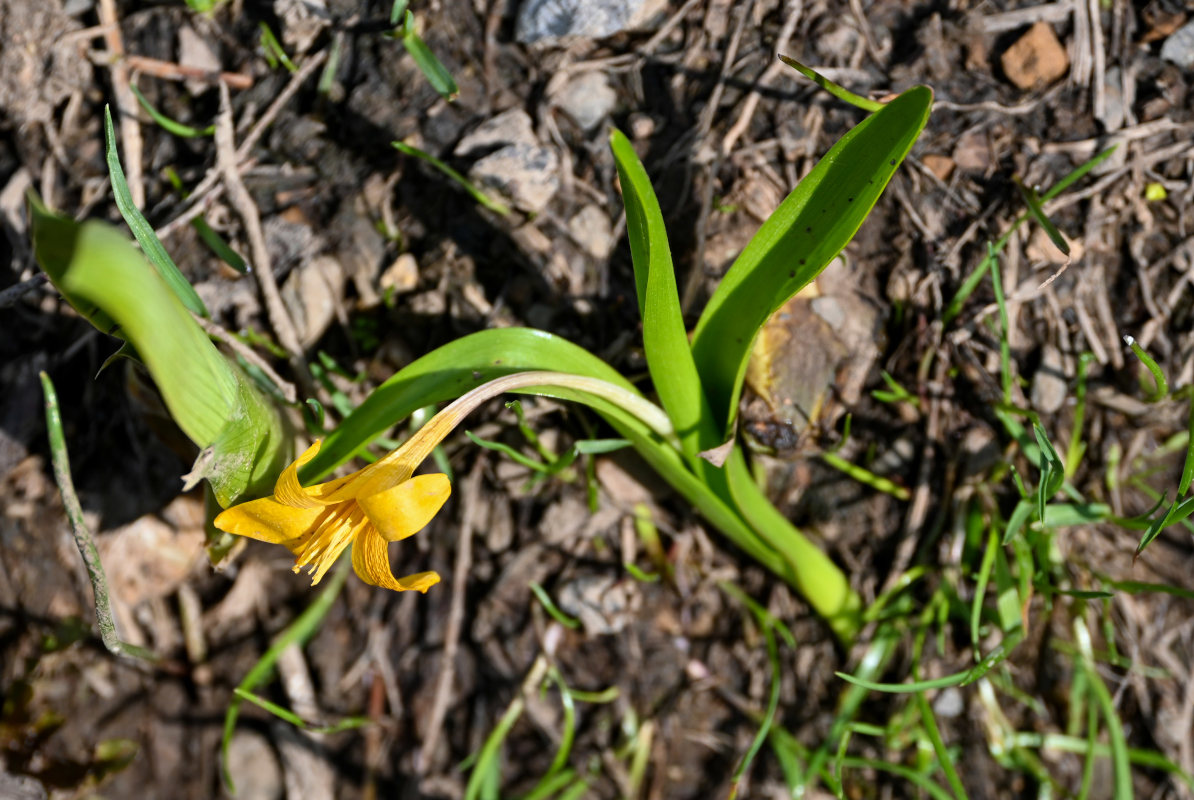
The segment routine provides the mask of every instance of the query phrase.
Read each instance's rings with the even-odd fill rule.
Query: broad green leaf
[[[755,336],[768,317],[826,267],[854,235],[927,122],[933,93],[922,85],[906,91],[846,133],[796,187],[761,228],[723,278],[695,328],[692,349],[704,389],[717,420],[728,431],[732,423]]]
[[[611,132],[611,144],[621,184],[635,276],[636,292],[642,316],[644,351],[654,387],[682,442],[685,454],[692,461],[700,451],[722,444],[703,392],[685,328],[663,216],[649,179],[630,142],[619,130]]]
[[[363,449],[368,442],[418,408],[456,398],[485,381],[507,374],[530,370],[550,370],[590,376],[633,390],[633,385],[599,358],[570,342],[541,331],[521,328],[484,330],[449,343],[415,361],[383,383],[326,438],[319,453],[301,472],[304,482],[315,481]],[[798,589],[808,582],[802,582],[790,561],[779,556],[734,509],[727,487],[710,487],[690,471],[682,455],[635,418],[599,398],[577,392],[534,390],[534,393],[585,403],[602,415],[670,485],[745,552]],[[841,572],[811,545],[807,544],[810,569],[821,563]]]
[[[176,295],[126,236],[110,225],[96,221],[82,223],[51,213],[33,195],[29,197],[35,257],[65,299],[104,332],[124,339],[147,368],[174,420],[188,437],[202,449],[188,480],[208,479],[220,504],[226,507],[245,495],[257,495],[267,490],[291,456],[291,439],[275,407],[259,394],[244,375],[218,351]]]
[[[146,256],[165,282],[178,297],[187,309],[202,316],[209,316],[207,309],[189,282],[182,274],[158,238],[154,230],[134,203],[117,153],[115,134],[110,109],[105,105],[104,121],[106,157],[115,203]]]

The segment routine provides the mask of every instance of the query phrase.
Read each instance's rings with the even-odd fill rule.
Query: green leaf
[[[441,96],[450,101],[455,100],[459,92],[457,84],[448,70],[417,33],[412,11],[406,10],[402,34],[402,43],[431,85]]]
[[[130,89],[141,106],[152,119],[167,132],[182,138],[198,138],[214,135],[215,125],[213,124],[201,129],[186,125],[178,122],[165,115],[152,106],[136,86],[130,84]]]
[[[771,314],[822,271],[853,237],[928,120],[933,94],[927,87],[912,87],[847,132],[796,187],[761,228],[724,277],[695,327],[692,348],[705,393],[719,423],[729,430],[735,414],[749,356],[756,334]]]
[[[1045,213],[1042,204],[1042,199],[1034,188],[1023,183],[1017,175],[1013,180],[1026,204],[1030,214],[1040,225],[1054,245],[1065,255],[1070,255],[1070,248],[1064,237]]]
[[[621,183],[636,283],[636,291],[643,321],[643,343],[649,371],[661,402],[675,426],[686,456],[692,461],[698,453],[722,443],[703,392],[685,328],[663,216],[650,181],[629,140],[619,130],[611,132],[611,145]]]
[[[858,95],[848,90],[805,65],[786,55],[777,56],[781,61],[799,72],[835,97],[843,101],[869,112],[874,112],[883,107],[882,103]]]
[[[506,216],[511,213],[509,207],[500,201],[493,198],[478,187],[466,177],[438,158],[420,149],[401,141],[395,141],[391,143],[394,148],[407,155],[413,156],[426,162],[460,185],[479,203],[492,211],[501,215]]]
[[[117,153],[114,127],[109,107],[105,106],[104,124],[106,157],[115,203],[146,256],[165,282],[178,297],[187,309],[202,316],[209,316],[207,309],[189,282],[182,274],[159,240],[154,230],[134,203]]]

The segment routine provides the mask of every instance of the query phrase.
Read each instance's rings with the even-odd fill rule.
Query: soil
[[[1033,223],[1011,234],[1000,269],[1007,294],[1016,405],[1036,408],[1057,443],[1070,441],[1079,355],[1090,352],[1085,456],[1072,484],[1122,517],[1145,513],[1178,483],[1187,410],[1181,400],[1146,403],[1150,379],[1120,338],[1132,333],[1179,388],[1194,381],[1189,277],[1194,269],[1191,72],[1159,57],[1163,44],[1193,13],[1178,3],[1006,4],[720,0],[660,3],[637,30],[527,46],[516,39],[517,0],[412,2],[423,37],[460,86],[453,102],[438,95],[390,29],[388,3],[226,3],[204,16],[179,3],[0,0],[0,420],[0,796],[199,798],[224,796],[219,757],[225,710],[244,675],[317,595],[282,551],[253,543],[218,571],[203,556],[203,494],[179,492],[195,452],[166,417],[148,379],[123,363],[100,370],[116,348],[36,277],[22,198],[30,185],[59,210],[118,223],[103,155],[103,104],[112,103],[125,167],[149,219],[224,329],[274,335],[253,282],[221,263],[179,216],[189,205],[168,175],[192,192],[217,164],[213,139],[175,137],[122,101],[130,77],[154,107],[185,125],[208,126],[220,109],[211,80],[180,81],[179,64],[209,63],[248,82],[230,92],[238,142],[295,77],[266,61],[259,26],[268,24],[298,67],[336,52],[334,68],[307,76],[240,165],[310,361],[325,353],[349,375],[335,384],[353,402],[410,360],[466,333],[507,324],[543,328],[584,346],[636,380],[645,375],[629,248],[607,132],[611,124],[631,135],[662,202],[681,288],[692,284],[690,319],[767,214],[861,114],[775,62],[777,49],[876,99],[924,82],[938,100],[926,130],[858,236],[810,294],[798,301],[769,367],[794,411],[755,384],[742,417],[778,505],[834,557],[869,603],[907,568],[926,564],[932,578],[914,600],[943,584],[969,601],[978,556],[965,546],[968,509],[1014,507],[1014,484],[988,482],[994,464],[1013,451],[994,410],[1001,397],[998,319],[989,280],[953,315],[946,310],[965,279],[1024,208],[1013,178],[1044,189],[1112,143],[1116,154],[1046,208],[1073,248],[1069,265]],[[783,647],[778,724],[809,748],[824,742],[844,687],[833,672],[854,670],[867,640],[845,652],[803,600],[705,523],[627,451],[598,458],[595,510],[578,475],[531,484],[528,470],[457,435],[446,446],[458,493],[433,525],[404,546],[399,570],[437,569],[446,579],[426,595],[384,593],[350,577],[322,625],[257,691],[318,724],[361,715],[366,728],[305,734],[250,704],[243,707],[229,765],[243,798],[462,797],[468,776],[459,766],[482,745],[543,653],[573,690],[618,692],[610,703],[580,703],[569,765],[592,774],[590,797],[722,798],[768,699],[770,667],[759,629],[717,582],[732,581],[791,628],[798,647]],[[1105,524],[1069,527],[1056,543],[1078,589],[1100,589],[1097,576],[1178,586],[1178,594],[1118,592],[1111,599],[1033,598],[1028,636],[997,676],[1027,699],[1002,706],[1016,731],[1072,732],[1073,619],[1086,620],[1097,652],[1122,657],[1103,669],[1131,746],[1154,750],[1194,774],[1193,540],[1176,524],[1133,560],[1140,532]],[[482,123],[514,108],[527,113],[537,145],[553,153],[543,208],[502,216],[482,207],[443,173],[390,147],[402,139],[466,173],[496,145],[462,156],[455,148]],[[51,472],[37,376],[44,369],[57,384],[78,493],[105,560],[121,635],[163,657],[150,667],[110,656],[95,633],[91,591]],[[993,751],[993,713],[975,684],[930,696],[972,798],[1035,795],[1032,775]],[[531,695],[502,752],[502,795],[521,796],[548,770],[561,739],[559,694]],[[898,648],[887,677],[949,675],[972,665],[968,622],[960,620],[920,652]],[[596,418],[549,400],[523,400],[532,427],[557,451],[602,431]],[[634,503],[647,502],[676,580],[639,583],[621,565],[635,558]],[[873,490],[824,465],[817,453],[842,445],[846,414],[851,434],[839,452],[908,490],[906,502]],[[881,770],[851,769],[845,783],[850,798],[913,796],[913,785]],[[244,257],[251,255],[242,221],[218,192],[200,196],[207,221]],[[780,762],[764,747],[740,796],[787,797]],[[512,412],[495,403],[469,422],[476,434],[523,447]],[[1083,760],[1051,750],[1041,756],[1059,797],[1079,790]],[[1138,767],[1132,777],[1140,797],[1191,797],[1190,789],[1160,769]],[[600,74],[615,100],[589,128],[563,109],[602,96],[591,76],[570,96],[570,80]],[[899,762],[914,757],[908,743],[855,735],[850,754]],[[872,693],[858,719],[887,725],[906,700]],[[535,581],[584,626],[561,629],[531,594]],[[913,395],[918,405],[879,402],[883,370]],[[637,734],[646,777],[635,787],[626,743]],[[1102,760],[1091,797],[1111,797],[1110,763]]]

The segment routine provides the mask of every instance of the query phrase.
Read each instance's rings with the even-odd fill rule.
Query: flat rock
[[[1054,345],[1048,344],[1043,348],[1042,359],[1039,367],[1034,375],[1031,392],[1032,409],[1039,413],[1052,414],[1061,409],[1065,402],[1068,391],[1068,383],[1064,370],[1061,353]]]
[[[525,0],[519,10],[516,26],[516,39],[523,43],[550,43],[569,38],[604,38],[625,30],[641,27],[665,5],[659,0]]]
[[[1005,74],[1011,82],[1021,89],[1031,89],[1045,86],[1064,76],[1069,66],[1068,57],[1064,48],[1050,25],[1044,21],[1036,23],[1010,47],[1002,54],[1001,63]]]
[[[599,260],[608,258],[614,247],[612,228],[608,215],[597,205],[588,204],[569,220],[568,229],[573,238],[588,254]]]
[[[476,162],[469,174],[475,182],[496,190],[524,211],[535,213],[542,211],[561,186],[558,175],[559,159],[555,151],[547,147],[527,144],[513,144],[502,148]]]
[[[1175,64],[1184,69],[1194,68],[1194,21],[1183,26],[1167,37],[1160,51],[1161,58]]]
[[[590,131],[597,127],[614,109],[617,101],[617,95],[611,86],[605,73],[596,71],[582,73],[567,82],[553,99],[555,104],[577,123],[584,131]]]
[[[344,279],[344,270],[339,261],[329,255],[322,255],[311,259],[291,272],[281,290],[282,297],[297,327],[301,344],[305,348],[315,344],[335,319],[343,299]]]
[[[482,123],[461,139],[454,150],[455,156],[471,156],[492,148],[514,144],[538,145],[538,140],[534,132],[532,118],[521,108],[511,108]]]

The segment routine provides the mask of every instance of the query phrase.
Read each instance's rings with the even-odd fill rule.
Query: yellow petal
[[[382,539],[386,541],[397,541],[417,533],[432,519],[446,501],[451,493],[451,486],[446,474],[427,474],[414,477],[385,491],[367,496],[357,496],[357,503],[363,509]]]
[[[219,530],[272,543],[282,544],[293,550],[303,536],[315,527],[326,510],[322,507],[298,508],[280,503],[272,497],[267,497],[234,506],[218,515],[213,522]]]
[[[300,457],[282,471],[275,485],[274,496],[279,503],[295,508],[312,508],[328,504],[319,497],[319,487],[306,488],[301,485],[298,478],[298,469],[314,458],[319,451],[321,444],[321,440],[316,440]]]
[[[397,591],[417,590],[424,593],[432,586],[439,582],[440,576],[434,572],[421,572],[397,580],[393,575],[389,564],[388,543],[375,531],[369,526],[353,541],[352,558],[354,571],[365,583]]]

